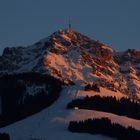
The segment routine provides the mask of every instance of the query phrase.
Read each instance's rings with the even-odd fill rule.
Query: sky
[[[0,0],[0,55],[5,47],[22,46],[26,46],[31,45],[43,38],[48,36],[59,29],[67,28],[68,24],[68,17],[71,16],[73,29],[88,36],[93,39],[98,40],[105,43],[109,45],[113,48],[118,51],[123,51],[129,48],[138,49],[140,50],[139,39],[140,41],[140,0]]]

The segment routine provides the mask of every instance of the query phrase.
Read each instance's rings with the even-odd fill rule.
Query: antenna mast
[[[68,24],[68,30],[70,31],[72,27],[71,24],[71,17],[69,15]]]

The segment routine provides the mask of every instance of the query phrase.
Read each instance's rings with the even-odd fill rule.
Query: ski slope
[[[132,119],[122,116],[114,115],[114,114],[96,111],[86,110],[78,109],[80,110],[67,110],[66,107],[67,103],[71,101],[72,99],[76,98],[75,94],[77,91],[81,91],[82,87],[75,85],[77,86],[69,86],[63,89],[63,90],[59,99],[51,106],[36,114],[25,119],[0,129],[0,132],[6,132],[10,134],[11,140],[31,140],[35,139],[48,140],[54,140],[58,139],[63,140],[78,140],[76,139],[85,140],[113,140],[112,138],[104,137],[106,136],[85,134],[76,133],[72,133],[67,130],[68,125],[69,121],[74,120],[84,120],[90,118],[97,118],[106,117],[110,118],[113,122],[117,122],[125,126],[131,125],[132,126],[139,130],[140,130],[140,121],[138,120]]]

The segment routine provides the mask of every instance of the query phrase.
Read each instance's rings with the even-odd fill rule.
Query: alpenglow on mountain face
[[[28,72],[38,72],[42,74],[48,74],[59,80],[63,81],[64,83],[68,83],[72,82],[76,84],[85,84],[95,82],[100,86],[114,91],[118,91],[132,98],[139,100],[140,96],[140,52],[133,49],[129,49],[124,52],[115,52],[112,48],[105,44],[98,41],[93,40],[86,36],[71,29],[72,30],[60,30],[54,33],[47,38],[43,39],[31,46],[25,47],[20,47],[6,48],[3,52],[2,56],[0,56],[0,75],[8,74]]]

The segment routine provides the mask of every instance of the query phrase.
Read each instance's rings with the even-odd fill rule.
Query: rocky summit
[[[9,47],[5,48],[3,52],[2,56],[0,56],[0,75],[19,73],[32,72],[38,72],[42,74],[48,74],[61,81],[68,84],[72,82],[75,84],[90,84],[94,82],[99,86],[116,92],[118,91],[127,96],[134,99],[139,100],[140,96],[140,51],[135,50],[133,49],[129,49],[123,52],[117,52],[109,46],[97,40],[90,39],[90,38],[72,29],[60,29],[49,36],[49,37],[45,38],[30,46],[24,47],[22,46],[9,48]]]

